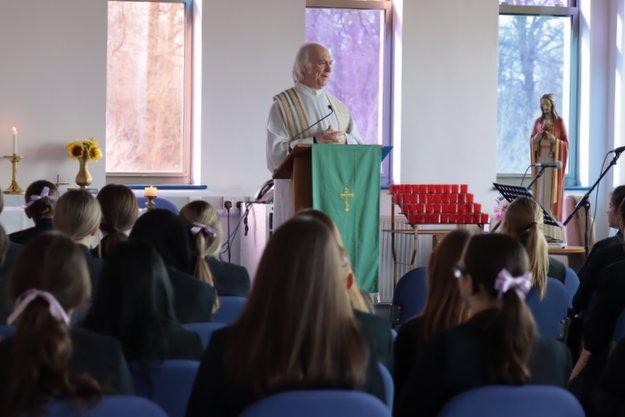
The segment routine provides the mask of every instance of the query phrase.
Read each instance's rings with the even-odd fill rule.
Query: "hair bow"
[[[49,313],[56,319],[63,322],[69,326],[70,320],[68,315],[55,297],[51,293],[34,289],[30,289],[18,298],[16,305],[11,315],[8,317],[7,322],[9,325],[16,321],[34,299],[40,297],[47,301],[49,305]]]
[[[55,200],[55,198],[50,196],[50,188],[46,186],[45,185],[39,195],[31,195],[28,202],[25,207],[27,208],[34,204],[35,202],[40,200],[44,198],[47,198],[53,201]]]
[[[196,235],[200,232],[202,232],[209,237],[213,238],[214,239],[215,238],[217,233],[215,228],[202,224],[203,223],[194,222],[192,225],[191,229],[191,233],[195,236]]]
[[[499,292],[498,298],[501,298],[503,294],[512,289],[514,289],[519,297],[523,300],[532,287],[532,273],[528,272],[520,276],[516,277],[512,276],[504,267],[499,273],[496,279],[494,288]]]

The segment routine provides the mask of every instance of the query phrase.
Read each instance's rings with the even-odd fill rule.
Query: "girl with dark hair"
[[[250,288],[250,280],[247,270],[241,266],[219,260],[216,256],[219,252],[222,240],[222,230],[217,210],[209,203],[201,200],[197,200],[189,203],[180,210],[180,216],[188,225],[190,231],[192,252],[195,260],[194,276],[203,281],[215,287],[217,292],[221,296],[247,296]]]
[[[178,216],[168,210],[160,209],[154,209],[148,211],[137,220],[130,234],[130,239],[142,240],[151,244],[160,255],[167,269],[173,291],[174,310],[180,323],[203,322],[211,321],[213,307],[215,300],[215,291],[214,287],[193,277],[192,260],[187,230]]]
[[[108,184],[101,189],[97,195],[97,199],[100,205],[102,213],[102,220],[100,224],[100,229],[104,235],[100,241],[99,245],[94,251],[96,256],[100,258],[105,258],[119,242],[125,241],[137,218],[138,214],[138,208],[136,198],[131,189],[124,185],[112,184]]]
[[[365,343],[345,290],[346,271],[335,238],[327,227],[317,220],[296,216],[279,227],[268,243],[262,256],[247,305],[234,325],[214,332],[201,363],[188,404],[187,417],[209,416],[220,417],[238,416],[248,405],[262,398],[282,391],[296,389],[355,389],[365,391],[384,399],[384,390],[374,352]]]
[[[468,307],[462,298],[459,291],[457,281],[452,272],[452,267],[458,263],[462,254],[463,250],[471,235],[468,230],[454,230],[443,239],[430,256],[427,272],[428,276],[428,292],[426,304],[422,313],[406,322],[400,327],[394,346],[394,363],[393,367],[396,397],[399,397],[423,348],[433,337],[437,333],[463,323],[468,317],[469,312]]]
[[[531,288],[531,274],[525,249],[510,236],[491,234],[473,236],[469,241],[458,266],[454,268],[454,275],[458,278],[459,292],[468,305],[472,316],[466,323],[436,334],[424,349],[397,404],[395,416],[435,416],[448,399],[462,392],[486,385],[520,385],[530,383],[566,386],[570,369],[570,356],[564,345],[554,340],[548,340],[538,337],[531,313],[523,300]]]
[[[45,232],[53,229],[53,224],[52,220],[54,216],[55,203],[58,198],[58,188],[52,183],[45,180],[39,180],[30,184],[27,188],[25,194],[25,213],[27,217],[33,220],[35,226],[27,229],[9,234],[10,241],[23,245]]]
[[[0,415],[11,417],[27,412],[39,412],[44,404],[54,399],[69,399],[90,403],[98,401],[103,390],[127,394],[132,394],[131,379],[118,342],[113,339],[80,329],[69,329],[71,313],[88,299],[91,287],[86,264],[80,249],[67,238],[59,234],[46,233],[26,245],[19,255],[7,284],[8,298],[13,311],[8,320],[9,324],[16,325],[15,335],[0,343],[0,391],[2,395],[0,406]]]
[[[196,334],[185,330],[178,324],[173,309],[172,292],[167,272],[161,258],[153,247],[141,241],[120,242],[105,261],[95,298],[83,324],[84,328],[113,337],[120,341],[127,360],[148,359],[200,359],[202,352],[201,341]]]

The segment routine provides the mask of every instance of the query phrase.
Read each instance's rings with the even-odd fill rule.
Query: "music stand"
[[[550,212],[540,205],[536,200],[529,189],[521,186],[517,186],[494,183],[492,184],[498,192],[509,202],[513,201],[519,197],[527,197],[531,199],[537,203],[543,212],[544,224],[552,226],[563,227],[558,221],[554,219]],[[494,232],[499,226],[501,222],[500,222],[492,228]]]

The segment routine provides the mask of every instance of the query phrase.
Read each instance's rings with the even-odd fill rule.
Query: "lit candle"
[[[16,155],[17,153],[17,134],[18,132],[16,127],[14,126],[12,127],[13,135],[13,154]]]
[[[149,197],[157,197],[157,188],[153,186],[148,186],[150,187],[145,187],[144,191],[144,195],[146,198]]]

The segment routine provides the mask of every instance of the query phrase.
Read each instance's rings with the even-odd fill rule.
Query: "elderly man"
[[[270,111],[267,129],[267,143],[266,152],[268,169],[273,172],[282,162],[293,147],[299,144],[360,144],[361,140],[354,122],[346,106],[335,97],[324,90],[330,79],[333,63],[331,55],[327,48],[319,44],[309,43],[301,47],[297,54],[293,68],[293,77],[295,86],[276,95]],[[289,180],[275,180],[274,207],[274,228],[278,226],[294,214],[291,185]]]

